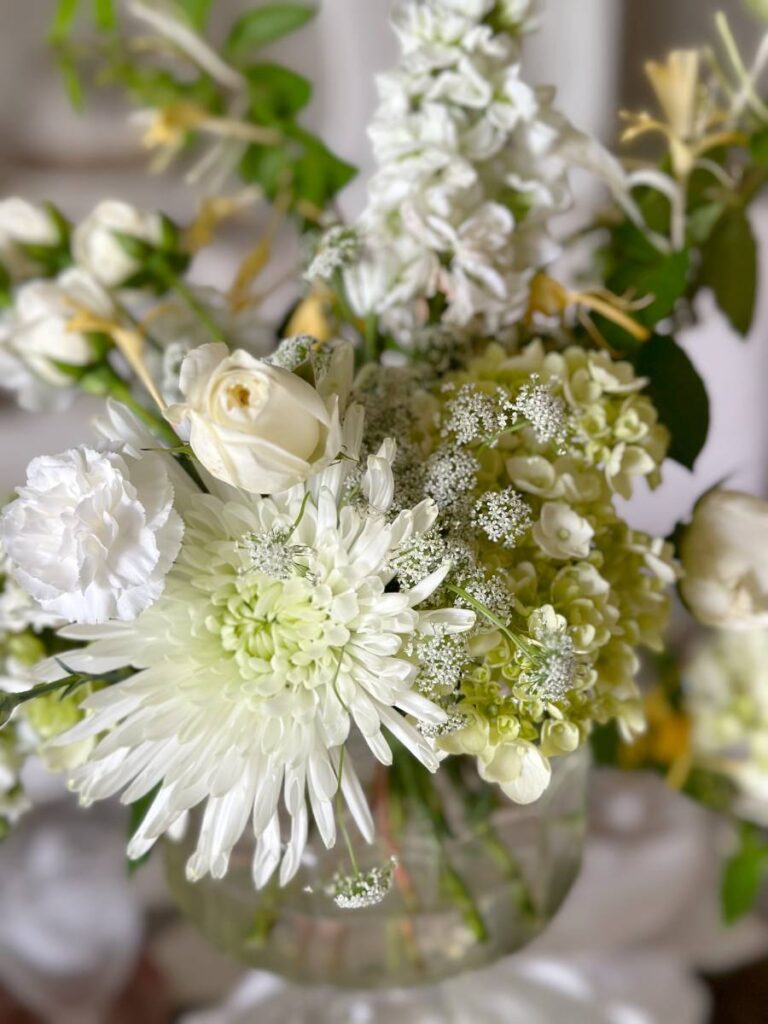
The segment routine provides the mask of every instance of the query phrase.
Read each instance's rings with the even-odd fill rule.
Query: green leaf
[[[740,832],[740,848],[725,862],[721,885],[721,906],[723,918],[727,924],[733,924],[752,909],[759,895],[768,870],[768,845],[754,826],[743,823]]]
[[[71,35],[78,11],[80,0],[59,0],[49,30],[49,42],[58,43],[66,41]]]
[[[247,12],[234,25],[225,44],[225,52],[229,58],[242,58],[250,51],[264,46],[300,28],[317,14],[317,8],[303,4],[287,3],[285,4],[268,4]]]
[[[143,822],[152,804],[160,789],[161,785],[159,782],[150,792],[129,805],[129,841],[132,839]],[[148,859],[151,854],[151,850],[141,857],[134,860],[128,860],[127,867],[129,875],[134,874]]]
[[[65,91],[71,105],[75,111],[80,112],[84,109],[84,92],[77,64],[72,56],[64,52],[59,52],[56,57],[56,62],[63,81]]]
[[[706,441],[709,427],[709,398],[701,377],[686,353],[670,336],[655,335],[639,347],[635,363],[638,374],[650,378],[647,392],[653,401],[661,420],[671,432],[669,457],[691,470]]]
[[[748,334],[753,321],[757,289],[758,261],[756,242],[747,215],[742,207],[729,207],[715,225],[703,249],[700,276],[701,285],[712,289],[719,307],[737,332],[744,336]]]
[[[297,197],[322,210],[335,195],[356,175],[357,171],[354,166],[337,157],[316,137],[310,133],[298,128],[291,133],[303,148],[301,155],[295,162],[293,187]]]
[[[93,0],[93,12],[94,22],[98,30],[104,32],[109,32],[115,29],[117,23],[114,5],[114,0]]]
[[[603,766],[616,766],[618,759],[618,753],[621,745],[621,741],[616,722],[611,722],[605,725],[597,725],[590,734],[590,744],[595,764]]]
[[[251,107],[250,113],[253,120],[259,123],[270,123],[276,120],[284,120],[292,118],[307,105],[312,95],[312,86],[308,79],[284,67],[269,63],[260,63],[245,69],[244,73],[249,83],[249,92]]]
[[[620,266],[610,279],[609,288],[617,294],[623,294],[629,291],[638,299],[653,298],[648,304],[631,315],[644,326],[653,327],[673,312],[676,303],[686,290],[691,257],[686,249],[668,254],[658,254],[655,262],[644,265],[625,264]]]
[[[768,127],[757,132],[751,137],[749,145],[751,157],[758,164],[763,167],[768,166]],[[768,0],[765,1],[768,5]]]
[[[248,147],[240,164],[240,174],[245,183],[256,183],[263,189],[266,196],[270,200],[274,199],[283,184],[287,184],[291,177],[291,160],[290,155],[284,147],[275,147],[255,144]]]
[[[212,6],[213,0],[177,0],[179,6],[185,13],[191,25],[199,31],[203,31],[206,27],[208,19]]]

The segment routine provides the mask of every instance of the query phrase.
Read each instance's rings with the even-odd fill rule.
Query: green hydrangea
[[[411,404],[410,428],[400,427],[409,453],[407,487],[413,491],[413,452],[426,470],[431,495],[441,504],[439,541],[455,569],[434,600],[443,605],[455,586],[495,612],[496,620],[479,612],[477,626],[469,641],[470,660],[449,708],[464,715],[464,726],[438,740],[448,752],[474,754],[490,778],[503,783],[506,770],[535,776],[538,786],[548,780],[548,757],[572,751],[585,740],[594,724],[616,720],[627,737],[643,727],[643,710],[636,682],[639,647],[659,648],[668,613],[668,590],[676,575],[670,544],[629,528],[615,507],[615,497],[629,498],[638,480],[657,486],[669,437],[632,366],[603,352],[574,347],[551,353],[538,340],[514,355],[495,343]],[[528,799],[536,787],[511,788],[514,799]],[[459,472],[468,455],[474,460],[473,474]],[[436,484],[429,476],[436,465],[442,474]]]

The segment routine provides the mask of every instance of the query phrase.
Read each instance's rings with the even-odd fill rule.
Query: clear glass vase
[[[584,751],[554,762],[552,783],[539,802],[523,807],[499,798],[500,791],[474,777],[470,783],[437,788],[439,815],[410,812],[393,828],[391,804],[385,807],[390,824],[380,825],[376,844],[355,843],[354,854],[362,870],[396,860],[392,889],[379,904],[363,909],[340,909],[325,891],[335,873],[349,871],[349,856],[342,841],[329,851],[312,835],[298,875],[282,890],[275,883],[261,891],[254,890],[250,870],[254,842],[243,840],[233,853],[229,872],[224,879],[187,882],[184,867],[197,839],[194,827],[180,843],[166,843],[167,878],[176,903],[213,945],[239,961],[303,984],[357,989],[396,988],[433,983],[491,963],[522,948],[544,929],[563,901],[579,870],[583,846],[588,753]]]

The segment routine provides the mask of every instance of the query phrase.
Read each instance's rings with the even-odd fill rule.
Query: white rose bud
[[[89,335],[70,330],[70,319],[79,311],[87,311],[99,317],[110,318],[114,315],[114,308],[110,298],[87,273],[77,268],[70,268],[54,280],[39,280],[23,285],[17,292],[12,323],[7,342],[8,347],[32,369],[37,376],[49,384],[63,387],[72,383],[71,377],[56,365],[86,366],[97,358],[98,353]]]
[[[542,507],[539,521],[534,525],[532,533],[535,541],[542,550],[553,559],[587,558],[594,532],[588,521],[577,513],[565,502],[545,502]]]
[[[62,227],[51,207],[31,202],[19,197],[11,197],[0,201],[0,262],[13,280],[18,280],[38,274],[41,268],[40,262],[29,253],[24,251],[24,247],[42,248],[50,251],[53,257],[64,246],[65,240],[62,236]]]
[[[166,575],[178,553],[183,531],[182,521],[173,508],[173,492],[163,455],[147,453],[140,459],[118,450],[97,451],[82,445],[57,456],[36,457],[28,466],[26,486],[18,489],[18,498],[6,507],[0,519],[0,539],[10,560],[12,575],[43,608],[72,622],[93,624],[115,619],[132,620],[162,593]]]
[[[143,269],[143,264],[136,254],[131,254],[116,233],[128,236],[152,247],[160,247],[163,243],[164,231],[162,218],[158,213],[141,211],[123,202],[115,200],[105,200],[97,205],[87,218],[74,229],[72,240],[72,249],[75,262],[92,274],[94,278],[107,288],[121,287]]]
[[[684,532],[680,547],[684,575],[680,585],[682,597],[695,617],[705,625],[747,628],[768,624],[768,503],[751,495],[723,490],[714,490],[704,496],[696,506],[691,524]]]
[[[315,388],[292,372],[259,360],[241,349],[231,353],[224,344],[209,344],[193,349],[182,363],[179,385],[186,401],[168,408],[166,415],[174,425],[186,422],[191,448],[204,467],[216,478],[252,493],[269,494],[288,489],[337,456],[342,443],[336,403],[329,409]]]

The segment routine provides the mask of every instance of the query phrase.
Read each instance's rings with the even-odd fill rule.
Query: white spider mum
[[[129,857],[140,858],[162,834],[179,827],[188,809],[205,803],[197,847],[187,864],[189,879],[225,875],[232,848],[250,821],[257,841],[253,864],[254,884],[263,887],[280,863],[280,884],[288,883],[300,866],[311,812],[327,847],[335,843],[334,800],[338,789],[363,837],[373,839],[373,822],[348,752],[341,756],[354,725],[379,761],[388,765],[392,757],[383,729],[389,732],[429,769],[437,769],[436,752],[416,726],[442,723],[446,713],[414,690],[418,667],[407,655],[406,644],[416,634],[460,632],[472,627],[474,615],[460,608],[421,612],[416,609],[443,582],[447,565],[400,592],[387,592],[393,557],[429,530],[438,512],[430,500],[391,519],[386,515],[393,499],[392,463],[396,446],[389,440],[369,460],[362,487],[369,506],[345,504],[345,479],[361,446],[361,414],[353,408],[346,418],[345,458],[295,488],[266,498],[228,490],[225,496],[199,495],[185,507],[186,537],[161,599],[131,624],[69,629],[66,635],[93,643],[68,658],[72,668],[94,671],[132,663],[137,674],[87,699],[90,715],[61,741],[103,734],[87,762],[72,773],[71,785],[86,803],[123,791],[123,802],[132,802],[160,787],[129,847]],[[287,558],[252,558],[261,536],[272,548],[282,537]],[[290,821],[289,840],[283,849],[281,822]]]

